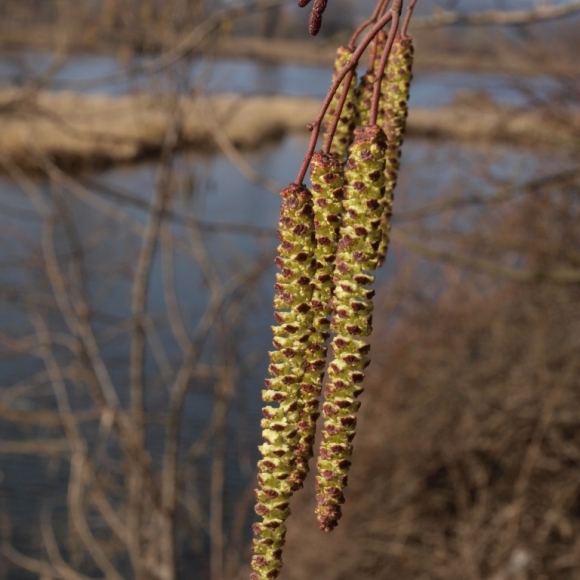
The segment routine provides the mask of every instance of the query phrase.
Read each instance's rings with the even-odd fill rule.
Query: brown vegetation
[[[37,92],[32,100],[20,102],[18,93],[8,92],[0,96],[0,154],[6,162],[14,164],[27,171],[42,171],[47,158],[60,167],[68,170],[93,169],[116,163],[132,162],[161,153],[166,132],[177,117],[180,121],[178,147],[193,147],[203,150],[215,150],[214,129],[216,122],[233,145],[240,149],[249,149],[261,146],[292,131],[304,130],[318,107],[318,102],[313,99],[296,99],[282,96],[249,98],[233,96],[190,99],[186,98],[157,98],[145,95],[119,97],[87,96],[71,93]]]
[[[345,513],[338,530],[329,538],[314,528],[313,499],[298,501],[288,541],[286,580],[315,577],[320,579],[399,580],[518,580],[542,578],[553,580],[576,578],[580,563],[580,400],[577,381],[580,371],[580,314],[579,285],[516,284],[470,275],[452,267],[434,270],[419,261],[383,290],[384,306],[375,316],[381,335],[373,345],[373,362],[364,398]],[[558,190],[545,188],[481,219],[477,228],[460,242],[476,254],[516,262],[531,268],[578,267],[580,263],[578,184]]]
[[[36,92],[30,99],[15,91],[5,91],[0,94],[0,156],[4,165],[16,164],[24,171],[45,172],[47,159],[59,167],[70,171],[89,170],[114,164],[135,162],[161,153],[167,129],[178,116],[181,120],[177,146],[181,148],[190,147],[207,151],[220,147],[224,139],[235,149],[255,149],[292,132],[306,132],[307,125],[316,115],[319,105],[316,99],[278,96],[266,97],[218,96],[191,98],[164,98],[143,95],[116,97],[67,93]],[[487,141],[508,142],[526,146],[573,147],[577,145],[580,131],[580,113],[564,112],[556,116],[549,110],[533,110],[502,107],[476,95],[452,106],[435,109],[412,108],[408,123],[408,136],[481,142]]]

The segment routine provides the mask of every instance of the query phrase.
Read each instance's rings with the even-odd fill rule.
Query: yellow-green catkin
[[[369,122],[372,102],[374,82],[376,77],[376,73],[387,38],[386,32],[380,31],[373,41],[373,58],[369,64],[369,67],[366,73],[362,75],[356,90],[357,122],[357,126],[366,126]],[[381,111],[379,111],[379,119],[378,124],[381,125],[382,119]]]
[[[384,211],[381,221],[382,238],[378,253],[379,267],[384,261],[388,250],[394,192],[396,186],[400,163],[401,150],[405,132],[412,75],[413,55],[414,51],[411,37],[398,36],[395,40],[388,60],[385,78],[382,84],[382,90],[384,105],[383,127],[387,136],[386,179],[385,196],[383,200]]]
[[[296,453],[296,467],[292,476],[300,487],[308,471],[308,461],[312,457],[318,416],[319,398],[321,391],[327,352],[326,342],[330,334],[331,301],[334,291],[334,267],[342,215],[342,203],[344,196],[344,170],[342,162],[334,152],[327,154],[321,151],[315,153],[311,161],[311,176],[316,246],[315,253],[316,267],[313,279],[312,312],[312,329],[305,357],[305,373],[301,384],[302,412],[298,425],[299,433],[299,441]]]
[[[356,74],[354,74],[351,81],[350,86],[346,88],[348,92],[338,123],[331,146],[330,151],[337,154],[340,160],[344,160],[353,136],[353,132],[356,125]],[[325,139],[331,127],[345,88],[346,77],[334,95],[326,113],[323,122],[325,129]],[[334,82],[338,74],[346,65],[352,56],[353,50],[344,46],[340,46],[337,50],[332,81]]]
[[[283,198],[278,233],[280,241],[276,263],[280,270],[276,277],[275,317],[278,324],[273,329],[275,350],[270,353],[269,377],[262,398],[267,405],[263,409],[262,432],[264,443],[259,448],[262,458],[258,463],[258,484],[255,510],[262,520],[253,525],[254,537],[251,580],[263,580],[276,578],[282,566],[281,557],[286,531],[285,522],[290,513],[289,500],[298,485],[290,478],[295,466],[295,453],[299,438],[297,424],[302,414],[300,386],[304,376],[305,356],[312,325],[311,303],[313,290],[312,279],[315,270],[314,247],[314,221],[311,192],[303,185],[291,184],[281,192]]]
[[[318,523],[322,530],[330,531],[337,525],[341,512],[356,426],[356,413],[360,405],[357,398],[362,392],[361,382],[364,378],[364,370],[368,364],[370,346],[365,338],[371,334],[374,290],[367,288],[375,281],[371,272],[377,267],[377,251],[381,240],[380,221],[382,213],[381,201],[384,194],[386,141],[384,131],[377,125],[357,128],[345,170],[346,181],[343,219],[337,249],[334,277],[333,318],[331,326],[334,336],[332,343],[333,359],[330,363],[323,407],[324,422],[316,482]]]

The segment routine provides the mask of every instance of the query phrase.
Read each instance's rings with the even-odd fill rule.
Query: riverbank
[[[291,39],[211,34],[202,39],[196,33],[175,38],[171,50],[164,49],[166,39],[147,38],[147,43],[130,43],[126,36],[110,31],[106,34],[90,29],[83,34],[72,34],[68,31],[60,31],[52,25],[35,24],[33,30],[0,24],[0,50],[16,51],[25,50],[47,51],[73,55],[84,53],[117,55],[124,60],[138,54],[152,57],[169,56],[170,60],[184,55],[205,56],[210,55],[221,58],[236,59],[250,58],[262,62],[278,64],[296,64],[312,66],[332,66],[337,45],[347,42],[347,38],[331,39]],[[545,48],[540,45],[529,45],[525,51],[507,50],[504,44],[491,42],[489,36],[485,31],[471,29],[451,34],[447,29],[435,30],[420,30],[415,37],[415,69],[435,71],[466,71],[472,73],[499,73],[525,75],[549,75],[576,74],[577,66],[575,55],[559,55],[558,59],[545,58]]]
[[[0,165],[6,171],[15,166],[28,173],[44,173],[51,164],[72,172],[90,171],[118,164],[134,163],[160,154],[171,130],[177,130],[177,146],[211,153],[226,142],[240,150],[256,149],[292,133],[307,133],[306,125],[313,120],[320,106],[319,99],[279,96],[256,96],[246,97],[231,95],[192,98],[156,97],[146,95],[112,96],[40,91],[28,94],[12,90],[0,91]],[[577,147],[580,133],[580,113],[555,120],[546,112],[516,109],[468,100],[460,104],[433,109],[412,109],[408,121],[408,137],[485,142],[505,142],[528,147]]]

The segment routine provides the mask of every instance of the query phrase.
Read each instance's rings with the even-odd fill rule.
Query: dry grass
[[[47,159],[65,169],[73,171],[94,169],[117,163],[131,163],[160,153],[169,124],[180,119],[179,146],[206,149],[216,148],[213,132],[217,122],[233,145],[240,149],[254,149],[294,131],[306,132],[306,126],[316,115],[320,102],[314,99],[278,96],[214,96],[210,98],[166,98],[141,95],[116,97],[62,93],[40,92],[24,97],[15,91],[5,91],[0,94],[0,155],[4,164],[13,163],[30,172],[42,171]],[[411,111],[408,127],[410,136],[482,141],[506,141],[524,145],[576,146],[578,142],[580,115],[576,114],[555,119],[539,111],[507,109],[473,103],[434,109],[415,109]]]
[[[160,153],[168,125],[177,118],[181,118],[180,146],[207,149],[215,147],[209,118],[214,115],[233,144],[242,149],[256,148],[272,139],[293,131],[304,129],[316,112],[318,102],[311,99],[296,99],[281,97],[258,97],[246,98],[234,96],[212,97],[211,102],[185,98],[178,100],[139,96],[114,97],[42,92],[28,100],[20,101],[16,92],[5,92],[0,95],[0,154],[4,160],[17,164],[27,171],[41,171],[46,158],[67,169],[89,169],[117,163],[133,162]]]

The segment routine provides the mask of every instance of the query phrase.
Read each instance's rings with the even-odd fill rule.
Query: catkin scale
[[[316,244],[315,253],[315,272],[313,277],[312,310],[312,329],[305,356],[305,371],[301,386],[302,407],[300,419],[297,425],[299,432],[299,441],[296,452],[296,465],[292,477],[300,487],[308,471],[308,461],[312,456],[318,415],[318,401],[321,391],[327,352],[326,342],[329,336],[331,301],[334,291],[334,264],[342,216],[342,203],[344,196],[344,172],[343,165],[336,154],[320,152],[314,153],[311,163],[312,196]]]
[[[273,327],[273,342],[276,349],[270,353],[269,378],[265,380],[266,388],[262,394],[265,403],[261,425],[264,443],[259,448],[262,458],[258,463],[258,484],[255,511],[263,520],[253,525],[254,533],[252,568],[252,580],[275,579],[281,567],[281,553],[286,531],[284,523],[290,513],[288,501],[298,486],[291,476],[296,466],[296,450],[299,440],[297,425],[302,414],[303,406],[300,395],[300,385],[304,375],[305,356],[312,325],[311,303],[313,287],[311,281],[315,271],[314,246],[314,223],[311,192],[303,185],[291,184],[281,192],[283,198],[278,233],[280,241],[276,263],[280,271],[276,275],[275,317],[278,325]]]
[[[385,173],[386,177],[385,195],[383,199],[383,214],[381,220],[381,241],[378,252],[378,266],[382,265],[385,259],[389,243],[389,238],[394,192],[397,181],[400,163],[401,149],[405,132],[412,75],[413,56],[414,52],[411,38],[397,36],[392,48],[382,86],[384,105],[383,127],[386,133],[388,145],[387,149]]]
[[[353,132],[356,125],[356,75],[353,75],[350,85],[346,89],[348,91],[332,142],[330,152],[337,154],[340,160],[344,160],[353,136]],[[323,122],[326,132],[325,139],[333,123],[333,120],[345,89],[345,81],[339,87],[332,99],[324,118]],[[349,61],[353,53],[352,49],[341,45],[337,50],[334,64],[333,75],[333,83],[339,73]]]
[[[360,405],[357,398],[362,392],[361,383],[364,377],[364,370],[369,362],[369,345],[364,339],[372,331],[373,290],[366,287],[374,282],[374,276],[369,273],[377,267],[377,251],[381,240],[380,221],[383,209],[381,203],[384,194],[386,141],[384,132],[378,125],[357,128],[345,170],[346,185],[343,206],[344,212],[337,249],[334,276],[335,289],[333,299],[334,314],[331,327],[335,337],[331,344],[333,359],[329,365],[328,378],[322,410],[325,419],[318,463],[318,475],[316,479],[317,505],[316,511],[320,528],[328,532],[336,526],[341,515],[341,505],[344,501],[344,489],[346,485],[356,425],[356,413]]]

